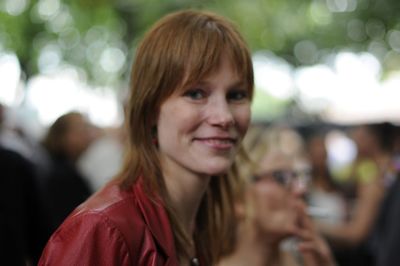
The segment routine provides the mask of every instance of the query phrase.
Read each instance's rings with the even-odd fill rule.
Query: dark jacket
[[[85,178],[80,174],[75,165],[75,164],[67,159],[60,156],[51,156],[50,162],[50,168],[45,176],[41,179],[41,197],[47,215],[48,225],[48,238],[56,230],[70,213],[79,205],[89,198],[92,192]]]
[[[395,181],[389,189],[381,206],[381,209],[378,217],[374,234],[375,239],[376,263],[377,266],[385,266],[400,265],[400,254],[399,250],[400,246],[400,175],[398,175]]]
[[[27,262],[35,266],[46,240],[45,228],[42,209],[39,203],[38,192],[36,188],[36,181],[34,166],[26,159],[17,153],[0,147],[0,251],[0,265],[26,265]]]
[[[126,190],[121,189],[115,180],[91,197],[71,214],[57,230],[50,239],[42,254],[39,265],[95,265],[99,266],[124,265],[162,265],[177,266],[178,262],[174,244],[174,240],[167,214],[161,203],[150,200],[139,183]]]

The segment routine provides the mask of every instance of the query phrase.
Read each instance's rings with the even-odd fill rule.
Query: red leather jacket
[[[176,266],[178,262],[174,244],[174,240],[168,217],[165,210],[161,204],[150,200],[144,192],[140,184],[133,185],[129,190],[122,190],[115,181],[108,185],[77,208],[63,223],[52,236],[48,242],[42,254],[39,265],[54,265],[58,266],[67,265],[107,266],[116,265],[144,265],[157,266],[161,265]]]

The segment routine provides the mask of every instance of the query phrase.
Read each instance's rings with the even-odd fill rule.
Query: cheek
[[[288,208],[288,204],[286,194],[281,188],[274,184],[266,184],[263,186],[261,185],[256,189],[255,194],[257,198],[257,205],[258,205],[263,209],[276,210],[280,210]]]
[[[158,117],[157,124],[157,132],[159,141],[173,142],[171,141],[175,139],[184,137],[182,136],[191,132],[195,129],[197,124],[200,119],[199,117],[199,113],[196,109],[188,107],[188,106],[177,101],[173,102],[171,100],[171,105],[169,101],[161,107]]]
[[[156,137],[161,148],[166,145],[171,145],[175,140],[180,130],[180,126],[177,120],[171,119],[174,116],[170,116],[173,114],[160,113],[158,122],[157,123],[157,133]]]
[[[293,206],[290,201],[286,192],[282,191],[282,189],[275,186],[275,188],[271,187],[269,188],[259,189],[255,192],[254,211],[254,218],[258,225],[262,231],[268,234],[273,234],[277,236],[284,236],[288,234],[295,226],[296,216],[294,211]]]
[[[169,106],[168,101],[161,106],[161,107],[159,112],[156,127],[157,127],[157,133],[158,145],[159,143],[161,149],[167,144],[169,143],[164,140],[166,140],[171,139],[176,132],[177,128],[176,121],[173,120],[175,119],[171,119],[175,114],[175,110]]]
[[[244,104],[240,106],[234,107],[233,114],[234,115],[235,123],[241,135],[244,136],[249,126],[251,117],[250,103],[246,104]]]

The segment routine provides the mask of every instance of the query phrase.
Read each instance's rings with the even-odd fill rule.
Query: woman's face
[[[247,87],[235,72],[227,59],[223,58],[220,68],[214,73],[190,87],[178,90],[173,94],[161,105],[157,123],[157,135],[161,161],[163,169],[173,174],[184,171],[200,175],[218,175],[226,172],[232,164],[241,141],[248,127],[250,118],[250,102]]]
[[[292,162],[284,155],[280,153],[269,153],[263,158],[256,174],[259,178],[252,182],[247,190],[246,199],[246,203],[250,205],[253,220],[259,231],[263,234],[267,235],[271,239],[275,239],[279,240],[292,234],[297,227],[298,216],[297,215],[296,206],[300,199],[300,195],[296,193],[294,181],[292,176],[293,172]],[[284,178],[286,173],[287,180]],[[286,185],[282,184],[286,182]]]

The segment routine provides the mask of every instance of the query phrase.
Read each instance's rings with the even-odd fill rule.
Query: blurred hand
[[[303,258],[303,266],[335,266],[336,264],[334,260],[330,249],[328,245],[324,239],[319,234],[313,222],[310,217],[306,213],[306,207],[304,203],[299,203],[298,207],[299,217],[299,228],[297,233],[298,241],[298,251],[302,254]]]

